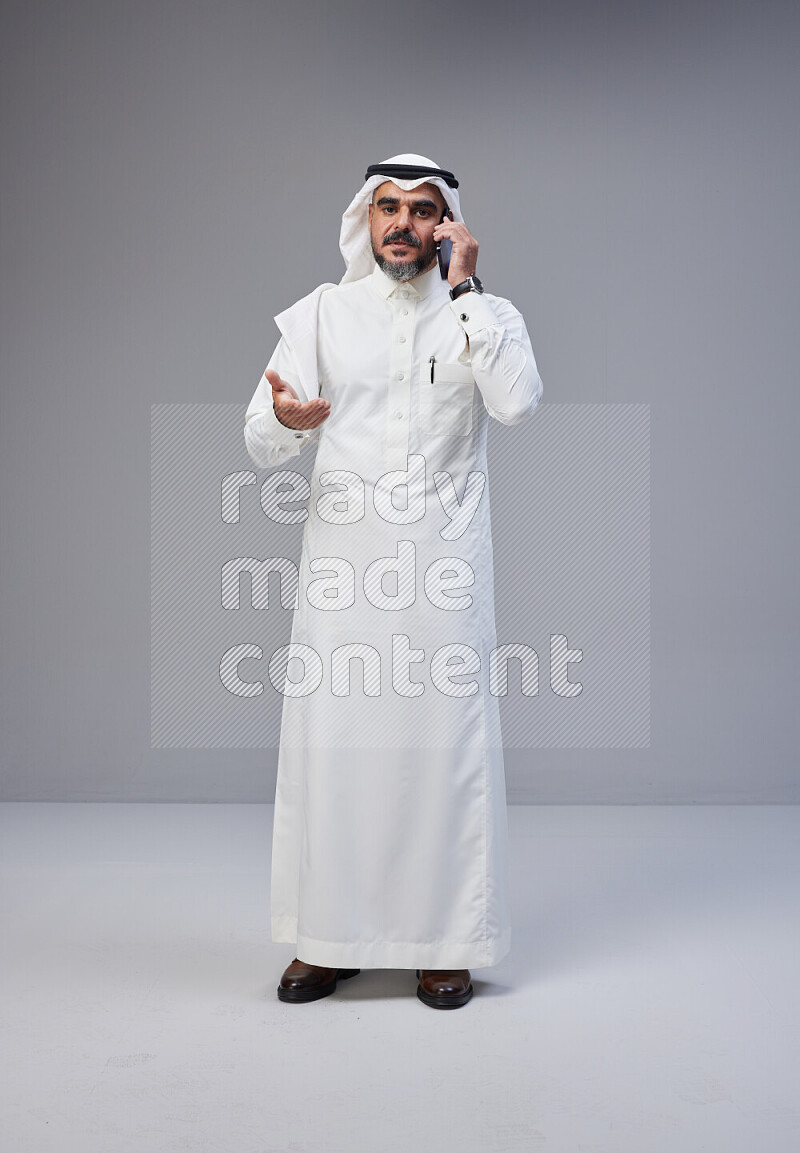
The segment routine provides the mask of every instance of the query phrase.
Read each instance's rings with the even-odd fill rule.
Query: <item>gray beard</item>
[[[411,259],[396,263],[388,261],[382,252],[381,248],[375,246],[374,242],[370,240],[374,258],[379,267],[392,279],[396,281],[403,281],[412,279],[431,266],[436,254],[436,249],[434,243],[429,244],[427,251],[422,247],[421,242],[416,256]]]
[[[403,281],[411,279],[420,274],[426,267],[425,257],[421,254],[413,259],[400,262],[391,262],[386,259],[381,252],[373,250],[374,258],[378,265],[387,276],[396,281]]]

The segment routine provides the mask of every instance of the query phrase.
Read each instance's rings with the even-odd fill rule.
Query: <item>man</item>
[[[473,994],[469,968],[496,964],[510,949],[505,788],[498,704],[490,689],[491,652],[496,645],[486,437],[489,416],[509,426],[529,417],[543,395],[525,322],[508,300],[485,293],[476,273],[478,245],[463,221],[455,176],[424,157],[406,153],[369,168],[364,184],[343,216],[340,243],[347,269],[339,285],[325,284],[276,318],[282,336],[245,415],[247,452],[259,467],[279,466],[313,440],[318,446],[311,481],[290,647],[273,658],[284,696],[272,849],[271,922],[273,941],[293,942],[297,954],[281,978],[277,996],[290,1003],[320,999],[363,966],[416,969],[418,998],[436,1009],[461,1007]]]

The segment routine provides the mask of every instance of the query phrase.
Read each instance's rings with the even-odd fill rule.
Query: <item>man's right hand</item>
[[[265,375],[271,386],[273,395],[273,406],[276,417],[280,423],[291,429],[304,430],[316,428],[327,418],[330,412],[330,403],[321,397],[305,402],[301,402],[292,386],[280,377],[276,371],[267,369]]]

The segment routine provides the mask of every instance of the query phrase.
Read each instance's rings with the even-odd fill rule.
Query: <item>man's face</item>
[[[389,180],[375,188],[369,210],[369,224],[372,249],[376,262],[394,280],[408,280],[431,267],[436,258],[436,244],[433,238],[433,230],[442,218],[446,205],[440,190],[434,185],[426,183],[406,192]]]

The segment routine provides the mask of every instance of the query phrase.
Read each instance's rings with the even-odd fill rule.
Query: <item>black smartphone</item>
[[[441,278],[446,280],[448,276],[449,268],[452,252],[452,242],[447,238],[443,238],[437,245],[437,256],[440,270]],[[446,218],[453,219],[451,211],[445,211],[441,219],[440,223]]]

